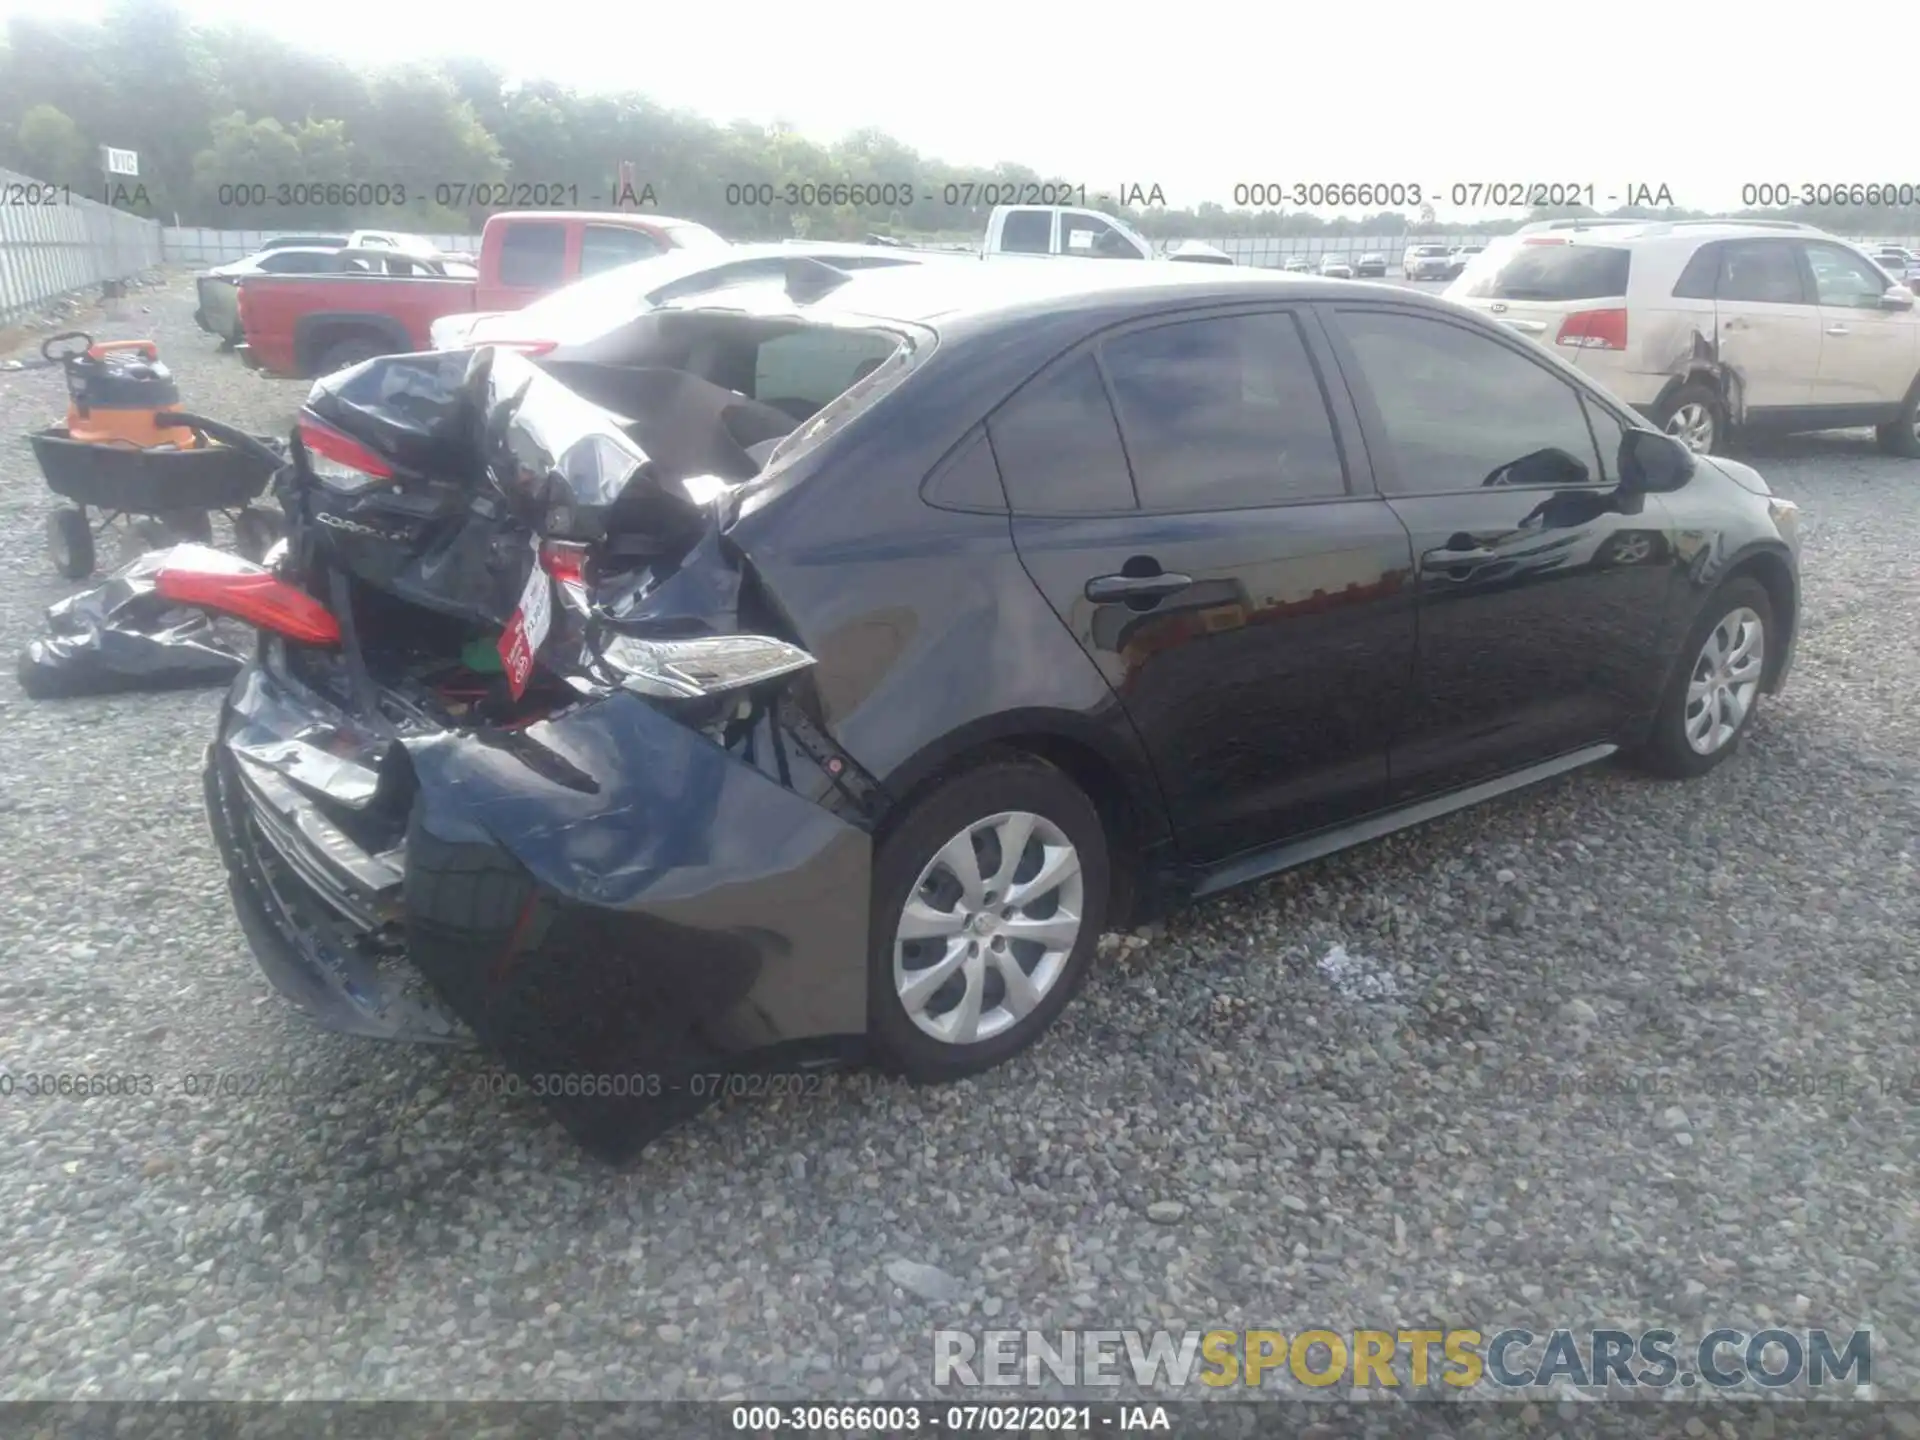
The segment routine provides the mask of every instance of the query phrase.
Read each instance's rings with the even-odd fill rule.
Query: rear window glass
[[[778,336],[761,343],[756,357],[753,398],[789,411],[799,419],[810,418],[815,412],[874,371],[899,348],[899,338],[885,334],[818,327]]]
[[[1627,290],[1631,252],[1625,249],[1587,245],[1520,245],[1497,267],[1481,275],[1467,290],[1471,298],[1514,300],[1567,301],[1624,296]]]

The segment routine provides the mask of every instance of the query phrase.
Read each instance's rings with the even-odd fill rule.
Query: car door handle
[[[1834,325],[1826,328],[1824,333],[1829,336],[1844,336],[1850,334],[1850,328],[1844,325]]]
[[[1151,575],[1136,575],[1116,574],[1089,579],[1085,587],[1085,598],[1096,603],[1131,602],[1159,600],[1189,588],[1194,582],[1190,576],[1165,572]]]

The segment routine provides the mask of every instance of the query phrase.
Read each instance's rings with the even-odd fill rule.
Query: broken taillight
[[[323,605],[296,587],[278,579],[262,567],[204,546],[177,546],[156,576],[156,593],[172,601],[221,613],[303,643],[327,647],[339,644],[341,636],[337,621]]]
[[[586,584],[586,546],[573,543],[548,541],[541,545],[539,552],[540,566],[559,588],[561,595],[575,611],[585,614],[591,609]]]
[[[1628,312],[1625,307],[1575,312],[1566,316],[1556,338],[1558,344],[1579,348],[1623,351],[1627,348],[1628,328]]]
[[[307,414],[301,414],[297,424],[297,433],[307,456],[308,467],[314,476],[329,488],[350,493],[390,482],[394,476],[394,470],[385,460],[351,437]]]

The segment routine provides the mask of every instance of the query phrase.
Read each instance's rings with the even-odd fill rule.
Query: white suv
[[[1451,272],[1451,250],[1446,245],[1421,243],[1410,246],[1405,252],[1402,265],[1404,279],[1411,280],[1447,278]]]
[[[1561,221],[1534,223],[1490,245],[1444,293],[1542,343],[1701,453],[1713,451],[1732,428],[1788,432],[1872,425],[1884,450],[1920,458],[1920,318],[1912,291],[1889,276],[1859,248],[1810,226],[1771,221]]]

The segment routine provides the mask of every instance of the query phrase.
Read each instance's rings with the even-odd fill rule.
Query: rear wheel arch
[[[1698,384],[1712,389],[1729,411],[1730,419],[1742,409],[1738,376],[1725,368],[1697,360],[1685,370],[1670,377],[1649,409],[1660,411],[1670,405],[1677,394],[1687,386]]]
[[[354,340],[366,340],[387,348],[388,353],[407,353],[415,348],[405,329],[388,316],[340,314],[305,317],[298,323],[295,336],[295,360],[302,373],[311,373],[329,350],[343,342]]]
[[[1022,721],[1004,726],[977,727],[935,743],[899,767],[886,783],[895,799],[874,838],[878,845],[924,796],[955,776],[992,762],[1011,758],[1037,760],[1061,772],[1086,796],[1100,816],[1110,855],[1109,924],[1119,929],[1128,923],[1142,895],[1143,866],[1151,849],[1170,834],[1150,773],[1113,752],[1113,748],[1061,724],[1026,716]]]

